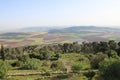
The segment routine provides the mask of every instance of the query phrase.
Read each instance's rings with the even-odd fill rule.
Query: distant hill
[[[29,35],[29,33],[25,33],[17,32],[8,32],[0,34],[0,36],[20,36],[23,35],[21,36],[28,35]]]
[[[62,29],[57,30],[59,29],[53,29],[48,32],[51,33],[65,33],[74,32],[72,33],[76,32],[74,33],[80,32],[84,32],[93,31],[97,32],[101,31],[99,32],[103,31],[101,32],[108,31],[120,31],[120,29],[115,28],[103,27],[89,26],[74,26],[66,28]]]
[[[44,26],[46,27],[42,26],[35,26],[31,27],[28,27],[19,29],[18,32],[29,32],[42,31],[48,31],[48,33],[63,33],[74,32],[87,31],[111,31],[109,30],[114,31],[119,31],[120,29],[116,28],[103,27],[93,26],[72,26],[65,28],[67,27],[61,26],[55,26],[51,27],[53,26],[48,27]]]
[[[34,27],[28,27],[20,29],[19,31],[25,31],[29,32],[40,31],[47,31],[55,29],[59,29],[61,27],[46,27],[36,26],[38,27],[34,26],[36,27],[32,26]]]

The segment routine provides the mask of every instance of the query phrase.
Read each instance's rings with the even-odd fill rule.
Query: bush
[[[102,53],[97,53],[97,55],[91,59],[91,67],[94,69],[98,69],[99,67],[99,63],[105,59],[106,57],[107,59],[107,55]]]
[[[72,66],[73,73],[74,72],[79,72],[82,68],[83,70],[83,65],[80,63],[74,63]]]
[[[51,61],[57,60],[61,57],[60,56],[57,52],[57,54],[51,58]]]
[[[45,61],[41,64],[43,65],[41,66],[50,67],[51,63],[50,61]]]
[[[60,61],[56,61],[51,64],[51,68],[54,70],[60,70],[58,69],[63,70],[65,69],[65,68],[64,64]]]
[[[24,62],[28,60],[29,58],[29,56],[27,55],[20,55],[18,58],[18,60]]]
[[[117,52],[113,50],[111,50],[109,54],[110,57],[118,59],[119,57],[117,54]]]
[[[55,55],[53,51],[47,50],[43,51],[40,52],[41,59],[45,60],[49,60]]]
[[[49,72],[45,72],[45,73],[41,75],[43,76],[51,76],[51,73]]]
[[[44,57],[40,54],[34,53],[30,54],[29,55],[30,58],[34,58],[42,60],[43,58]]]
[[[67,80],[73,75],[69,74],[59,74],[61,75],[57,75],[55,80]]]
[[[13,67],[22,67],[23,66],[23,62],[21,61],[17,61],[13,63],[10,65]]]
[[[101,77],[105,80],[119,80],[120,78],[120,60],[118,59],[114,59],[110,58],[112,59],[107,59],[100,63],[100,69],[99,67]]]
[[[29,59],[26,61],[25,62],[22,68],[21,69],[34,70],[39,70],[41,66],[41,62],[37,59]]]
[[[90,69],[90,65],[88,60],[88,63],[86,59],[85,61],[76,62],[72,64],[72,71],[75,72],[79,72],[81,70]]]
[[[7,78],[7,73],[9,69],[9,65],[5,62],[1,61],[3,62],[0,62],[0,79],[4,80],[5,79]]]
[[[85,72],[84,75],[85,76],[90,80],[92,80],[92,79],[95,75],[96,73],[92,71],[88,71],[90,72]]]

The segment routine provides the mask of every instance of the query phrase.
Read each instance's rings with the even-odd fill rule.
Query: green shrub
[[[5,79],[7,78],[7,73],[9,69],[9,65],[5,62],[1,61],[0,64],[0,79],[4,80]]]
[[[42,50],[44,51],[40,51],[40,58],[43,60],[49,60],[55,55],[53,51],[47,50]]]
[[[10,65],[13,67],[22,67],[24,63],[21,61],[17,61],[13,63]]]
[[[83,65],[80,63],[74,63],[72,66],[73,73],[74,72],[79,72],[82,68],[83,70]]]
[[[22,68],[21,69],[34,70],[39,70],[41,68],[41,64],[40,60],[36,59],[29,59],[26,61],[25,62]]]
[[[46,67],[50,67],[51,66],[51,62],[46,60],[42,63],[42,66]]]
[[[98,69],[99,67],[99,63],[105,59],[106,57],[107,59],[107,55],[102,53],[97,53],[97,55],[92,58],[91,61],[91,67],[94,69]]]
[[[90,72],[86,72],[82,75],[86,76],[89,80],[93,80],[92,79],[95,75],[96,73],[92,71],[88,71]]]
[[[118,59],[119,57],[117,54],[117,52],[113,50],[111,50],[111,52],[109,54],[110,57]]]
[[[51,76],[51,73],[50,72],[46,72],[42,75],[45,76]]]
[[[29,56],[27,55],[20,55],[18,58],[18,60],[24,62],[28,60],[29,58]]]
[[[65,68],[64,64],[60,61],[55,61],[51,64],[51,68],[54,70],[64,70]]]
[[[90,69],[90,65],[89,62],[83,61],[79,62],[76,62],[72,64],[72,71],[75,72],[79,72],[81,70]]]
[[[43,55],[41,54],[35,53],[31,53],[33,54],[29,54],[30,59],[31,58],[34,58],[42,60],[43,59]]]
[[[120,78],[120,60],[119,59],[115,59],[112,58],[108,59],[107,59],[100,63],[100,68],[99,69],[101,77],[105,80],[119,80]]]
[[[73,75],[69,74],[59,74],[61,75],[57,75],[55,80],[67,80]]]

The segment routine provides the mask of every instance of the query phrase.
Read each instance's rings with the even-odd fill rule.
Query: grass
[[[71,53],[69,54],[65,53],[67,54],[62,54],[61,56],[61,60],[64,62],[69,61],[70,63],[74,63],[73,62],[78,60],[80,58],[81,54],[77,54]]]
[[[71,73],[69,74],[56,74],[58,75],[54,74],[53,74],[49,77],[41,75],[37,75],[23,76],[19,76],[9,77],[12,78],[14,80],[14,79],[17,80],[88,80],[86,77],[81,74],[75,74]],[[93,78],[93,80],[94,80],[94,79]]]
[[[41,77],[40,75],[31,75],[27,76],[13,76],[9,78],[12,78],[14,80],[35,80]]]
[[[84,74],[77,74],[71,73],[73,74],[58,74],[56,75],[54,74],[49,77],[50,76],[46,77],[48,76],[38,75],[23,76],[13,76],[8,78],[11,78],[13,80],[87,80],[89,79],[84,76],[82,75]],[[92,80],[98,80],[97,75],[94,77],[93,78]],[[100,80],[100,79],[99,78],[99,80]]]
[[[66,66],[70,66],[71,67],[75,64],[80,64],[82,68],[81,67],[81,71],[83,69],[90,69],[90,63],[88,59],[89,58],[87,58],[82,54],[78,54],[73,53],[69,54],[65,54],[61,55],[61,59],[60,59],[65,65]]]
[[[42,70],[10,70],[9,69],[8,74],[17,73],[31,73],[36,72],[40,72]]]

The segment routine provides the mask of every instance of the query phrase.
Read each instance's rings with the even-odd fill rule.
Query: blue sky
[[[65,26],[82,25],[86,25],[105,26],[120,26],[120,0],[0,0],[0,28],[2,29],[6,29],[19,28],[31,26]]]

